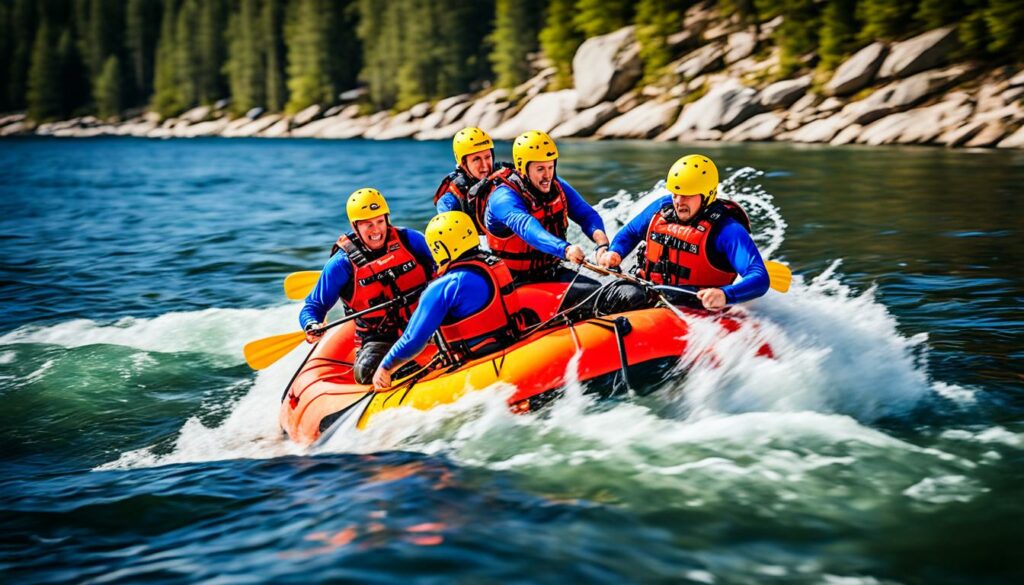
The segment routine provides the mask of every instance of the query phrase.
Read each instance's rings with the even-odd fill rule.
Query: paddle
[[[770,261],[765,261],[764,263],[770,279],[770,287],[775,290],[781,293],[785,293],[789,290],[792,278],[792,273],[789,267],[778,262]]]
[[[664,293],[660,291],[651,283],[621,272],[614,271],[585,261],[581,264],[590,270],[600,274],[609,275],[625,280],[643,288],[651,292],[669,309],[681,320],[685,322],[687,317],[673,304],[665,297]]]
[[[320,271],[300,271],[289,274],[284,281],[284,289],[287,298],[293,300],[301,300],[308,296],[318,281],[321,273]]]
[[[297,331],[290,333],[277,335],[253,341],[245,345],[243,352],[247,363],[252,369],[257,370],[265,369],[290,352],[306,338],[306,331]],[[318,331],[323,332],[368,313],[387,307],[400,301],[404,301],[404,297],[396,297],[386,302],[372,307],[365,310],[350,314],[335,322],[323,327]]]

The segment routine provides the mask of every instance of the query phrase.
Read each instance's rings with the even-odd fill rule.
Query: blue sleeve
[[[716,250],[727,258],[739,277],[735,283],[722,287],[728,302],[734,304],[752,300],[765,294],[770,286],[769,277],[762,258],[750,234],[738,222],[730,221],[725,224],[715,239],[714,246]]]
[[[438,214],[450,211],[463,211],[459,199],[454,194],[447,192],[438,199],[436,206],[436,211]]]
[[[506,186],[501,186],[494,191],[488,200],[485,217],[486,228],[496,235],[500,236],[510,230],[536,249],[559,258],[564,258],[565,250],[569,243],[555,236],[546,230],[539,221],[530,214],[522,198]]]
[[[622,229],[618,231],[609,248],[613,252],[624,258],[635,249],[638,244],[646,238],[646,234],[651,221],[655,214],[659,212],[662,207],[671,202],[671,196],[665,196],[657,200],[631,219]]]
[[[605,228],[603,220],[596,210],[584,200],[580,194],[566,181],[560,178],[557,178],[566,196],[569,218],[581,227],[585,235],[593,240],[593,233],[597,230],[604,231]]]
[[[304,329],[306,325],[312,322],[322,323],[327,314],[339,299],[343,288],[349,281],[352,276],[351,264],[347,256],[343,251],[339,251],[326,263],[314,288],[305,299],[305,303],[299,315],[300,326]]]
[[[402,335],[381,362],[381,366],[387,369],[415,358],[423,350],[430,338],[440,327],[445,318],[450,315],[455,319],[460,319],[479,311],[489,300],[488,282],[481,275],[461,269],[445,275],[431,283],[420,297],[419,303]]]
[[[430,279],[436,274],[436,267],[434,263],[433,257],[426,242],[425,237],[421,232],[412,229],[404,228],[397,228],[403,230],[406,235],[412,253],[416,259],[421,265],[429,267]]]

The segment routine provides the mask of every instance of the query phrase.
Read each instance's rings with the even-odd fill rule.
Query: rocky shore
[[[670,65],[671,82],[638,87],[642,66],[633,26],[583,42],[573,60],[574,88],[549,91],[556,70],[539,61],[535,77],[513,90],[497,89],[449,97],[433,103],[422,102],[403,112],[361,115],[361,107],[352,103],[327,108],[315,104],[293,116],[255,110],[232,120],[222,104],[194,108],[177,117],[162,120],[151,111],[118,123],[107,123],[90,116],[34,126],[21,113],[0,117],[0,136],[23,134],[69,137],[117,135],[156,138],[188,138],[206,136],[284,138],[447,139],[464,126],[480,126],[497,139],[511,139],[529,128],[549,131],[554,138],[647,139],[662,141],[780,141],[833,144],[914,144],[966,147],[1024,148],[1024,69],[952,61],[958,42],[953,28],[939,28],[897,43],[876,42],[861,49],[823,79],[811,73],[772,82],[779,67],[779,51],[767,41],[783,17],[752,30],[719,18],[700,4],[686,13],[683,31],[667,39],[683,56]]]

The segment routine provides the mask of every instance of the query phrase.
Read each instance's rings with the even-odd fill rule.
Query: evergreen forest
[[[683,14],[694,2],[675,0],[0,0],[0,112],[27,110],[30,119],[41,121],[88,114],[111,119],[128,110],[149,109],[170,117],[197,105],[222,103],[238,116],[254,108],[294,113],[313,104],[334,105],[343,93],[357,88],[367,110],[403,109],[415,104],[490,86],[513,88],[527,79],[538,56],[556,68],[555,87],[572,86],[572,57],[583,40],[635,24],[647,84],[665,80],[665,67],[677,56],[669,38],[683,29]],[[725,0],[716,3],[721,13],[754,27],[782,15],[784,19],[771,38],[782,52],[780,77],[805,69],[828,70],[837,67],[847,55],[875,40],[898,40],[945,24],[957,27],[960,57],[996,64],[1020,59],[1019,47],[1024,45],[1024,2],[1007,0]]]

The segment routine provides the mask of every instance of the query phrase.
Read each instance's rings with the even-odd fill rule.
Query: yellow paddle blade
[[[770,287],[775,290],[781,293],[785,293],[789,290],[792,279],[792,272],[787,266],[778,262],[770,261],[766,261],[765,264],[770,280]]]
[[[305,298],[312,290],[318,281],[320,275],[320,271],[300,271],[288,275],[284,281],[284,289],[287,298],[294,300],[300,300]]]
[[[243,350],[246,362],[253,370],[260,370],[268,367],[290,352],[305,339],[305,332],[301,331],[273,336],[253,341],[245,345]]]

